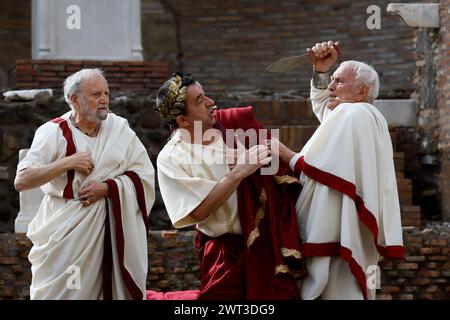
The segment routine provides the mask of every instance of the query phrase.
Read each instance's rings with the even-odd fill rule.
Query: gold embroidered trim
[[[256,239],[260,234],[258,226],[259,226],[260,220],[264,218],[265,214],[265,204],[267,200],[267,197],[266,192],[264,188],[262,188],[261,194],[259,198],[260,206],[256,214],[255,221],[255,227],[250,233],[247,242],[247,246],[249,249]]]
[[[227,228],[228,232],[231,233],[233,232],[233,226],[232,215],[232,211],[227,201],[226,200],[222,207],[223,211],[225,212]]]
[[[286,265],[277,265],[275,268],[275,275],[277,275],[280,273],[284,273],[284,274],[288,273],[289,274],[295,278],[298,278],[306,275],[306,273],[304,270],[294,271],[291,269]]]
[[[275,268],[275,274],[282,273],[289,273],[290,271],[288,266],[286,265],[277,265]]]
[[[294,177],[288,175],[284,175],[282,176],[274,176],[275,181],[279,184],[298,184],[300,183],[298,179]]]
[[[281,248],[281,253],[283,257],[288,257],[292,256],[298,259],[301,259],[302,256],[300,251],[299,251],[295,249]]]

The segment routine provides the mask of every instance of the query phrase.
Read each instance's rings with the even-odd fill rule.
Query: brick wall
[[[198,289],[200,287],[199,272],[199,260],[197,250],[194,245],[195,231],[185,231],[181,232],[173,231],[150,231],[149,238],[149,272],[147,282],[149,290],[161,291]]]
[[[373,1],[367,0],[355,2],[341,0],[333,1],[319,0],[293,1],[240,0],[222,1],[217,0],[199,1],[190,1],[172,0],[171,4],[180,17],[180,33],[183,63],[185,71],[193,73],[202,83],[207,91],[222,91],[268,90],[278,92],[292,90],[298,90],[307,96],[309,88],[310,67],[304,67],[296,71],[283,74],[268,74],[264,72],[265,67],[278,58],[303,53],[305,49],[320,41],[337,40],[342,42],[343,59],[358,59],[367,61],[375,66],[381,76],[381,94],[385,97],[398,97],[407,98],[413,90],[412,78],[415,70],[413,47],[414,32],[404,24],[398,16],[392,16],[386,12],[387,1]],[[369,16],[366,12],[367,7],[374,4],[380,5],[381,13],[381,30],[368,30],[365,22]],[[159,1],[149,0],[142,3],[143,7]],[[143,33],[152,26],[143,27]]]
[[[293,72],[280,75],[267,74],[263,72],[266,66],[278,58],[299,53],[318,41],[337,40],[343,42],[343,59],[360,59],[372,63],[381,74],[382,86],[382,96],[407,98],[413,90],[412,78],[415,70],[413,50],[413,30],[406,27],[400,19],[385,12],[388,0],[375,1],[367,0],[355,2],[341,0],[269,1],[264,0],[196,1],[182,1],[142,0],[142,42],[145,60],[158,61],[168,61],[173,72],[177,64],[183,64],[185,71],[192,72],[204,84],[207,91],[271,90],[276,92],[298,90],[306,95],[308,91],[308,79],[311,72],[308,66]],[[0,9],[0,87],[7,85],[7,72],[16,59],[27,59],[31,57],[31,1],[1,0]],[[367,30],[366,21],[369,16],[366,12],[367,6],[378,4],[381,10],[381,30]]]
[[[2,0],[0,3],[0,90],[8,85],[8,71],[17,59],[31,58],[31,0],[23,0],[19,1],[11,0]]]
[[[28,260],[28,254],[32,244],[30,240],[24,235],[17,235],[13,233],[0,233],[0,299],[29,299],[29,288],[31,281],[31,265]]]
[[[110,61],[81,61],[59,60],[39,60],[23,59],[17,61],[11,71],[10,78],[12,88],[19,89],[52,88],[61,89],[65,78],[71,74],[83,68],[91,68],[95,67],[103,69],[109,86],[110,90],[150,90],[158,89],[168,76],[168,66],[166,62],[132,61],[122,61],[118,62]]]
[[[450,225],[434,224],[422,230],[415,228],[404,231],[404,240],[406,251],[406,258],[402,261],[382,260],[380,264],[381,272],[381,288],[378,292],[378,299],[410,300],[415,299],[450,299],[450,251],[449,247]],[[151,231],[148,238],[149,260],[149,270],[147,280],[147,288],[152,290],[165,291],[197,289],[200,285],[199,278],[199,263],[197,251],[194,245],[195,232],[191,231],[174,232],[170,231]],[[0,233],[0,299],[29,299],[29,286],[31,278],[30,265],[27,258],[31,243],[24,234],[18,235],[10,233]]]
[[[382,286],[378,296],[379,299],[397,299],[404,300],[423,299],[427,300],[434,299],[450,299],[450,225],[445,225],[435,224],[421,230],[416,228],[404,231],[403,235],[406,252],[404,261],[396,261],[384,260],[380,262]]]
[[[163,5],[163,1],[153,0],[141,0],[141,34],[144,60],[149,61],[163,61],[168,62],[171,70],[175,70],[179,56],[178,40],[177,36],[176,19],[174,15],[167,7]]]

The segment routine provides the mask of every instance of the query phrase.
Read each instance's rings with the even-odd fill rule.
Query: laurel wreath
[[[175,77],[169,82],[168,91],[162,102],[157,106],[155,108],[161,115],[164,118],[171,124],[176,123],[176,117],[184,112],[186,108],[185,102],[186,94],[187,87],[180,88],[182,85],[182,80],[179,75],[175,75]]]

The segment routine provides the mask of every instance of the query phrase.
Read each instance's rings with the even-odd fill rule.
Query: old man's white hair
[[[83,69],[71,75],[65,79],[64,84],[64,96],[65,100],[69,105],[72,109],[72,103],[70,99],[71,96],[79,92],[81,83],[85,80],[90,78],[96,75],[101,75],[104,79],[104,74],[102,70],[97,68],[91,69]]]
[[[359,84],[364,85],[368,87],[368,97],[370,102],[376,99],[379,93],[379,76],[373,67],[369,65],[359,61],[351,60],[341,62],[340,67],[348,67],[352,68],[355,72],[355,81]]]

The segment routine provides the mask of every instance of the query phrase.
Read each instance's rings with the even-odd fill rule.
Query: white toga
[[[145,300],[146,278],[148,266],[147,237],[143,216],[136,200],[137,196],[134,185],[128,176],[123,175],[125,171],[134,171],[138,176],[143,186],[146,208],[145,217],[149,213],[155,199],[154,180],[154,170],[145,148],[128,125],[126,120],[111,113],[102,123],[97,137],[91,138],[83,134],[69,122],[69,112],[60,117],[67,120],[77,152],[85,151],[90,152],[95,166],[89,177],[76,171],[72,185],[75,199],[63,199],[63,190],[67,183],[67,173],[60,175],[41,187],[45,194],[38,212],[29,225],[27,235],[33,243],[29,256],[32,267],[32,281],[30,289],[30,299],[99,299],[103,298],[102,287],[102,266],[105,223],[107,203],[104,198],[84,208],[78,199],[78,190],[90,181],[102,182],[112,178],[117,185],[120,201],[122,230],[124,241],[124,270],[120,264],[116,242],[116,223],[110,211],[109,217],[113,249],[112,294],[114,299],[125,299],[132,298],[127,286],[131,283],[140,292],[139,296]],[[33,165],[45,165],[66,157],[66,140],[58,124],[49,122],[38,128],[28,154],[18,165],[18,171]],[[125,270],[133,279],[125,284],[122,275]],[[113,208],[108,196],[109,208]]]
[[[363,299],[361,283],[366,283],[368,266],[378,264],[379,254],[374,243],[374,230],[378,231],[377,244],[384,248],[387,256],[400,257],[402,253],[402,237],[399,205],[393,159],[392,146],[386,121],[374,107],[367,103],[344,103],[332,110],[326,108],[328,91],[316,89],[311,82],[311,98],[313,110],[321,123],[316,132],[300,152],[290,162],[291,169],[299,174],[299,164],[303,161],[309,167],[300,173],[300,178],[303,188],[297,203],[297,211],[299,232],[305,247],[306,264],[308,275],[304,280],[298,282],[302,299]],[[342,188],[359,196],[369,213],[365,215],[357,210],[354,198],[338,190]],[[366,294],[369,299],[375,299],[375,291],[369,287]],[[326,252],[337,251],[339,256],[329,256]],[[361,217],[371,225],[370,229],[362,221]]]
[[[157,164],[158,180],[162,196],[172,223],[176,228],[180,228],[195,224],[200,231],[211,237],[217,237],[226,233],[237,234],[242,233],[238,213],[237,193],[235,190],[222,206],[203,221],[194,221],[189,215],[207,196],[221,178],[229,172],[229,168],[226,162],[226,146],[218,130],[216,135],[218,139],[209,145],[193,144],[182,140],[179,128],[158,155]]]

